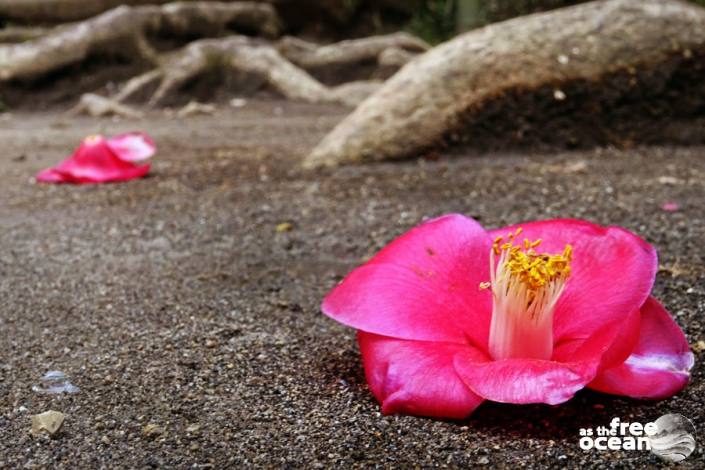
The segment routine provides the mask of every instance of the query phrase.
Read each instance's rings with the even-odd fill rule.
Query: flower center
[[[524,238],[523,243],[518,243],[518,238],[522,231],[519,227],[515,232],[495,239],[490,256],[491,283],[481,283],[480,288],[491,288],[493,296],[493,309],[489,341],[489,351],[493,359],[520,358],[550,359],[553,351],[553,337],[552,332],[554,308],[565,286],[571,271],[572,247],[567,245],[561,254],[540,253],[535,250],[542,243],[540,239],[533,241]]]

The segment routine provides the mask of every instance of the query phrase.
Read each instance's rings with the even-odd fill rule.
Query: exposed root
[[[378,81],[355,82],[330,88],[308,73],[329,67],[376,63],[389,72],[389,68],[397,68],[429,47],[424,41],[404,33],[350,40],[324,46],[289,37],[275,43],[266,39],[235,35],[222,37],[231,28],[249,33],[256,32],[261,36],[275,37],[280,27],[279,19],[271,5],[253,2],[194,2],[170,3],[163,5],[120,6],[85,21],[36,32],[37,38],[14,44],[0,44],[0,82],[18,79],[35,78],[102,53],[118,53],[130,60],[151,64],[151,70],[128,81],[120,92],[109,98],[87,93],[74,110],[95,115],[115,114],[135,117],[136,113],[119,105],[145,89],[155,89],[148,101],[149,106],[161,105],[168,96],[193,79],[214,72],[220,73],[229,72],[255,79],[289,99],[311,102],[336,102],[354,107],[381,85]],[[218,36],[194,41],[181,49],[159,54],[146,39],[155,35],[178,37]]]
[[[0,5],[0,19],[29,23],[62,23],[81,20],[94,16],[121,5],[129,5],[160,4],[167,3],[172,0],[40,0],[1,0]]]
[[[418,54],[400,48],[392,47],[381,52],[378,57],[378,62],[380,66],[400,68],[418,55]]]
[[[142,113],[128,106],[98,95],[88,93],[82,96],[79,103],[73,108],[67,112],[68,115],[87,114],[93,117],[100,117],[114,115],[127,118],[138,119],[144,116]]]
[[[501,129],[509,129],[508,135],[525,145],[532,133],[553,142],[565,142],[567,146],[616,144],[627,145],[631,142],[652,142],[656,139],[673,139],[663,133],[663,116],[696,122],[703,114],[702,59],[705,55],[705,9],[679,0],[605,0],[518,18],[471,31],[438,46],[409,63],[337,125],[306,158],[304,165],[308,168],[416,156],[443,145],[457,141],[472,142]],[[565,130],[577,125],[585,128],[585,134]]]
[[[342,41],[331,45],[322,46],[294,37],[286,37],[280,40],[278,46],[280,53],[292,62],[306,69],[311,69],[339,64],[346,64],[370,61],[379,61],[382,54],[389,50],[404,51],[409,54],[417,54],[427,50],[431,47],[420,39],[405,33],[396,33],[394,34]]]
[[[0,0],[0,20],[24,24],[56,24],[84,20],[121,5],[135,6],[148,4],[159,5],[171,2],[175,0]],[[377,2],[365,2],[346,0],[257,0],[263,2],[282,6],[282,13],[287,15],[295,22],[307,21],[325,19],[336,25],[349,23],[356,14],[376,12],[378,8],[382,3],[385,10],[390,10],[407,17],[411,15],[418,6],[418,1],[400,0],[385,0]],[[241,0],[222,0],[228,2],[237,2]],[[375,3],[372,5],[362,5],[365,3]],[[369,22],[375,21],[369,18]]]
[[[331,90],[333,100],[351,107],[355,107],[380,88],[381,88],[384,82],[379,80],[371,80],[367,81],[358,81],[346,83],[338,86]]]
[[[47,34],[48,32],[47,28],[35,27],[18,27],[8,27],[0,29],[0,44],[7,43],[18,43],[39,38]]]
[[[21,43],[0,45],[0,81],[37,76],[86,59],[90,55],[109,49],[112,45],[130,42],[135,46],[132,51],[143,59],[154,61],[155,54],[144,38],[148,34],[168,33],[174,35],[199,35],[206,36],[223,34],[229,27],[250,31],[256,31],[266,36],[275,36],[279,29],[279,19],[271,5],[252,2],[229,3],[215,2],[189,2],[185,3],[171,3],[160,7],[148,5],[136,7],[120,6],[88,20],[68,26],[62,26],[39,38]]]
[[[354,82],[330,88],[316,80],[305,70],[290,62],[279,53],[277,49],[268,43],[243,36],[232,36],[219,39],[206,39],[192,42],[182,50],[171,53],[160,60],[158,68],[136,77],[127,82],[120,92],[111,99],[116,102],[122,102],[157,82],[159,83],[148,102],[150,106],[159,105],[171,94],[196,77],[215,72],[222,73],[228,71],[256,77],[271,88],[289,99],[311,102],[336,102],[351,106],[355,106],[382,85],[381,81],[364,81]]]
[[[175,115],[180,118],[184,118],[189,117],[195,115],[211,115],[216,112],[216,107],[212,104],[204,103],[200,103],[196,101],[191,101],[179,110]]]
[[[172,54],[156,69],[131,80],[115,98],[118,101],[123,101],[159,79],[159,85],[149,100],[149,106],[160,104],[166,96],[197,76],[220,70],[230,70],[255,75],[286,97],[292,99],[314,102],[334,101],[330,90],[303,70],[284,59],[273,47],[242,36],[234,36],[229,38],[200,40],[191,43],[181,51]]]
[[[117,102],[121,102],[126,100],[140,90],[162,77],[163,73],[160,69],[155,69],[131,79],[123,86],[122,90],[112,98]]]

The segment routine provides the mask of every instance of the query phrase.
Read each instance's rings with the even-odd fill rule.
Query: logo
[[[667,414],[657,419],[654,424],[657,426],[657,431],[654,435],[650,437],[652,452],[665,460],[672,462],[679,462],[687,458],[695,449],[695,428],[691,421],[687,418],[679,414]]]
[[[650,451],[664,460],[671,462],[679,462],[687,458],[695,449],[695,428],[689,419],[679,414],[666,414],[655,421],[644,424],[637,422],[624,422],[618,417],[613,418],[608,426],[600,426],[596,428],[581,428],[579,444],[581,449],[603,451],[614,450],[637,451]]]

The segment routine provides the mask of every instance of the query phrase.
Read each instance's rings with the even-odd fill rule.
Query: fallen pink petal
[[[56,166],[42,171],[35,177],[38,182],[47,183],[92,184],[125,181],[143,177],[150,171],[150,163],[136,163],[143,162],[153,156],[156,151],[156,146],[150,137],[144,133],[138,132],[133,132],[120,135],[107,139],[100,135],[86,137],[81,144],[71,156]]]
[[[679,210],[680,209],[680,205],[676,202],[666,202],[661,205],[661,209],[664,211],[669,212],[675,212]]]
[[[687,385],[694,359],[683,332],[663,306],[650,295],[658,267],[656,249],[636,235],[619,227],[603,227],[586,221],[570,219],[539,221],[488,231],[472,219],[459,215],[448,215],[423,223],[392,242],[368,262],[350,273],[323,301],[322,311],[333,319],[356,329],[368,384],[385,412],[460,419],[468,416],[485,400],[515,404],[544,403],[554,405],[568,401],[583,388],[641,399],[661,399],[674,395]]]

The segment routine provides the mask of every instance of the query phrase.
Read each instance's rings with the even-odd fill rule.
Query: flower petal
[[[36,175],[36,181],[46,183],[59,183],[70,182],[70,178],[58,171],[54,168],[50,168],[43,170]]]
[[[694,359],[684,334],[667,311],[654,298],[649,298],[641,309],[640,333],[637,346],[623,364],[603,371],[594,381],[589,384],[589,388],[608,393],[640,398],[659,399],[669,397],[681,390],[688,382]]]
[[[467,388],[457,374],[453,366],[453,357],[460,351],[478,359],[488,360],[483,353],[471,347],[458,344],[401,340],[358,331],[358,339],[364,363],[366,377],[371,390],[382,406],[382,413],[387,414],[399,413],[442,418],[463,419],[470,415],[483,400]]]
[[[624,320],[629,313],[639,308],[647,299],[653,285],[657,267],[657,256],[653,247],[632,233],[619,227],[604,227],[581,220],[564,219],[531,222],[489,232],[492,237],[504,235],[518,227],[523,227],[522,236],[531,240],[542,239],[541,250],[552,253],[562,252],[566,244],[573,245],[572,273],[556,306],[554,317],[554,337],[556,341],[586,338],[603,325],[619,319]]]
[[[114,137],[107,140],[107,143],[119,159],[128,162],[135,162],[145,160],[153,156],[156,151],[156,146],[149,136],[140,132],[133,132],[129,133],[123,134]]]
[[[567,401],[579,390],[585,387],[598,373],[604,356],[610,353],[616,340],[621,334],[618,321],[603,326],[592,334],[587,340],[558,347],[554,352],[554,359],[550,361],[524,358],[515,358],[489,362],[481,361],[461,353],[457,355],[454,362],[456,370],[467,386],[478,395],[486,399],[499,402],[520,404],[531,403],[557,404]]]
[[[618,321],[612,324],[608,324],[599,329],[589,339],[575,339],[563,340],[555,345],[552,360],[559,362],[571,362],[600,357],[599,371],[623,363],[632,352],[638,343],[641,314],[639,310],[633,310],[622,322]],[[602,336],[602,340],[597,341],[597,336]]]
[[[432,220],[410,231],[393,242],[368,263],[352,271],[324,300],[322,307],[324,313],[340,322],[361,330],[381,335],[411,340],[452,342],[465,344],[469,341],[486,351],[491,314],[491,293],[479,290],[479,283],[489,279],[489,254],[491,240],[479,224],[473,220],[459,215],[451,215]]]
[[[51,183],[98,183],[124,181],[141,177],[147,174],[150,168],[149,164],[139,166],[127,161],[118,158],[112,148],[102,136],[92,136],[85,139],[73,155],[55,167],[40,172],[36,177],[37,181]]]
[[[546,360],[515,358],[489,362],[476,362],[468,359],[462,355],[457,355],[455,361],[455,368],[467,386],[479,396],[492,401],[519,404],[536,403],[559,404],[571,399],[577,391],[583,388],[594,376],[595,371],[594,364],[586,363],[565,364]]]

